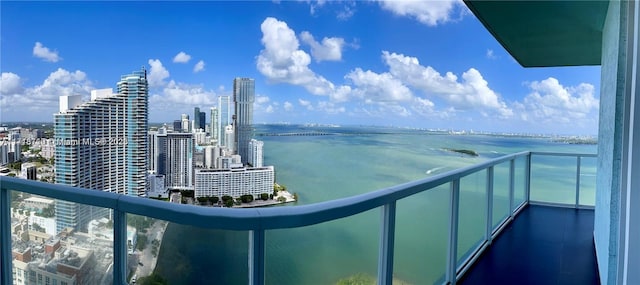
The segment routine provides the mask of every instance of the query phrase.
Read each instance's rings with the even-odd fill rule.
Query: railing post
[[[581,164],[581,157],[577,155],[576,179],[576,183],[575,188],[576,188],[575,199],[575,207],[576,209],[579,208],[580,188],[580,184]]]
[[[259,229],[250,231],[249,236],[249,285],[258,285],[265,284],[265,231],[262,229]]]
[[[510,159],[509,178],[509,217],[513,219],[514,201],[514,194],[515,174],[514,176],[515,170],[515,159]]]
[[[487,209],[486,213],[488,214],[486,216],[487,218],[485,236],[486,241],[490,244],[492,242],[493,224],[493,209],[494,175],[494,166],[487,167],[487,180],[486,178],[487,183],[486,188],[487,186],[487,198],[486,205]]]
[[[127,284],[128,280],[126,280],[127,276],[127,259],[128,255],[127,248],[127,230],[126,213],[117,209],[113,209],[113,222],[114,238],[113,249],[114,253],[113,266],[113,272],[114,284]]]
[[[453,285],[456,283],[457,273],[457,252],[458,230],[458,215],[459,201],[460,181],[459,177],[451,182],[450,199],[449,234],[446,273],[446,278],[447,284]]]
[[[531,179],[531,167],[532,155],[530,151],[529,153],[526,157],[525,170],[525,194],[526,203],[529,204],[530,200]]]
[[[395,231],[396,201],[383,205],[382,212],[381,228],[380,239],[378,269],[378,284],[392,284],[393,280],[394,245]]]
[[[0,192],[0,224],[2,227],[0,231],[0,284],[13,284],[12,277],[12,259],[11,232],[11,211],[10,207],[11,203],[10,198],[10,190],[1,187]]]

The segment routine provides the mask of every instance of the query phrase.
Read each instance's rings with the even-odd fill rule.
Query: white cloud
[[[547,123],[565,124],[567,125],[578,124],[583,125],[589,121],[594,124],[593,118],[597,118],[597,111],[599,107],[599,101],[594,95],[595,91],[594,86],[590,84],[582,83],[577,86],[565,87],[555,78],[551,77],[544,80],[531,82],[528,86],[532,91],[524,98],[523,102],[515,105],[520,111],[519,113],[522,120],[527,121],[535,121]]]
[[[299,104],[304,107],[308,110],[314,110],[313,106],[310,101],[305,100],[301,99],[298,99]]]
[[[497,57],[498,56],[494,55],[494,51],[491,49],[487,49],[486,53],[486,57],[489,59],[497,59]]]
[[[284,102],[284,107],[285,111],[289,111],[293,110],[293,104],[287,101]]]
[[[317,109],[324,112],[328,114],[337,114],[346,112],[346,108],[343,106],[338,106],[334,103],[332,102],[322,101],[317,103]]]
[[[34,47],[33,48],[33,56],[37,57],[49,62],[57,62],[62,59],[59,55],[57,51],[52,51],[48,48],[43,46],[41,42],[36,42]]]
[[[159,59],[149,59],[148,63],[151,67],[149,73],[147,77],[149,84],[150,88],[153,88],[163,86],[167,83],[163,81],[170,76],[169,71],[164,67]]]
[[[1,74],[0,85],[0,94],[15,94],[21,92],[21,81],[20,77],[16,74],[9,72],[4,72]]]
[[[194,73],[198,73],[198,72],[206,70],[205,69],[205,62],[202,60],[201,60],[194,66],[193,71]]]
[[[266,96],[257,95],[255,98],[254,104],[257,105],[261,105],[266,104],[270,102],[270,98]]]
[[[173,58],[173,62],[176,63],[187,63],[190,61],[191,57],[191,56],[182,51],[181,51]]]
[[[326,0],[318,0],[314,1],[307,1],[310,5],[310,13],[311,15],[315,15],[316,9],[322,7],[326,2]]]
[[[455,108],[466,109],[479,109],[496,113],[502,117],[509,117],[513,115],[513,112],[500,97],[496,92],[489,88],[488,83],[482,76],[478,70],[471,68],[462,74],[462,80],[458,82],[458,77],[449,71],[443,76],[437,71],[429,66],[421,66],[417,58],[389,52],[383,50],[383,59],[390,68],[390,73],[402,82],[422,91],[428,95],[434,95],[444,99]]]
[[[2,73],[2,95],[0,99],[0,107],[4,113],[23,112],[26,110],[33,111],[40,113],[51,114],[57,112],[59,97],[63,95],[83,95],[87,96],[93,88],[91,81],[88,80],[85,73],[78,70],[72,72],[59,68],[53,72],[40,84],[32,87],[21,88],[18,75],[11,73]]]
[[[311,60],[310,55],[299,49],[299,42],[293,30],[288,27],[287,23],[283,22],[271,17],[267,17],[260,26],[263,34],[262,41],[264,48],[257,57],[257,68],[269,81],[276,82],[287,83],[304,87],[306,90],[315,95],[330,95],[335,89],[334,84],[323,77],[313,72],[309,67]]]
[[[389,73],[378,74],[369,70],[365,71],[359,68],[356,68],[344,77],[351,80],[356,87],[353,94],[363,99],[368,103],[378,102],[401,101],[408,101],[413,97],[412,93],[408,87]]]
[[[342,58],[342,50],[345,44],[344,39],[335,37],[328,38],[326,37],[323,38],[321,43],[317,42],[314,38],[312,34],[307,31],[303,31],[300,35],[301,41],[311,47],[311,54],[317,62],[324,61],[340,61]]]
[[[279,104],[276,102],[271,102],[271,99],[267,96],[261,95],[257,95],[255,96],[254,105],[254,112],[257,113],[263,112],[266,113],[272,113],[276,111]]]
[[[405,16],[413,18],[424,24],[431,26],[435,26],[452,20],[453,15],[458,9],[462,9],[464,14],[464,4],[459,0],[436,0],[428,1],[408,0],[404,1],[390,0],[381,0],[380,4],[382,8],[400,16]]]
[[[351,3],[344,6],[342,10],[338,11],[336,15],[339,20],[343,20],[343,21],[347,20],[352,17],[355,13],[355,2],[351,2]]]
[[[177,83],[172,79],[161,91],[161,93],[150,94],[149,101],[150,108],[157,110],[175,110],[176,106],[186,106],[190,107],[195,106],[212,106],[217,104],[216,97],[217,99],[217,94],[211,90],[207,90],[201,85],[193,85],[182,83]]]

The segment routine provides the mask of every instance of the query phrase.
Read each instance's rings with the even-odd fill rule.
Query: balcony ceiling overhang
[[[464,0],[465,4],[510,54],[524,67],[576,66],[581,65],[600,65],[601,61],[602,33],[608,7],[608,1],[478,1]]]

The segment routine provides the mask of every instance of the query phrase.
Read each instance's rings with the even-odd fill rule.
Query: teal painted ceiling
[[[524,67],[574,66],[589,65],[600,65],[601,60],[602,32],[608,6],[608,1],[473,1],[465,0],[465,3],[475,15],[511,55]]]

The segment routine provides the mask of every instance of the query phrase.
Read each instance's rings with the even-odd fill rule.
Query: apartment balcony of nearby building
[[[2,177],[0,186],[2,230],[0,250],[2,262],[1,284],[12,284],[12,267],[12,245],[19,243],[22,248],[29,243],[27,231],[20,240],[11,237],[21,230],[12,220],[12,193],[29,193],[91,206],[83,210],[83,214],[99,213],[101,208],[113,211],[113,239],[109,241],[79,233],[66,234],[66,239],[72,239],[77,247],[94,243],[93,248],[98,261],[91,280],[115,280],[114,284],[126,284],[131,274],[131,257],[127,253],[127,220],[139,221],[142,216],[201,229],[232,230],[246,249],[245,262],[231,261],[224,266],[248,266],[243,284],[273,284],[270,262],[274,262],[272,240],[281,231],[309,232],[307,243],[316,244],[320,250],[331,250],[320,240],[324,234],[317,234],[320,227],[338,221],[365,221],[368,240],[355,240],[352,246],[365,248],[369,255],[352,257],[371,265],[379,284],[391,284],[395,278],[412,275],[423,284],[598,284],[593,241],[593,208],[595,201],[596,158],[594,154],[577,154],[522,152],[408,183],[351,197],[314,204],[290,207],[235,209],[190,206],[99,191],[91,191],[60,185]],[[406,233],[406,227],[429,227],[433,225],[417,235]],[[149,229],[161,242],[164,229]],[[407,265],[407,256],[418,256],[419,262]],[[354,274],[362,270],[362,265],[353,263]],[[288,266],[295,269],[297,262],[294,258]],[[345,222],[342,227],[360,226]],[[303,262],[314,262],[306,256]],[[276,246],[286,248],[288,243]],[[333,271],[325,266],[323,270]]]

